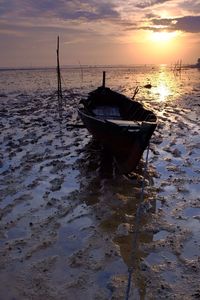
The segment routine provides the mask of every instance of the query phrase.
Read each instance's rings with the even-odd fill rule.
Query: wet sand
[[[33,96],[26,93],[13,96],[0,95],[0,123],[1,133],[0,178],[0,298],[4,300],[99,299],[125,299],[128,281],[128,269],[134,267],[131,282],[130,299],[200,299],[200,239],[199,235],[200,225],[200,142],[199,138],[200,86],[173,100],[173,95],[169,101],[158,102],[150,95],[153,91],[144,90],[145,104],[152,107],[158,116],[158,127],[151,141],[148,169],[145,181],[145,205],[140,222],[139,240],[134,259],[132,255],[134,240],[136,210],[140,202],[144,162],[141,162],[133,179],[128,181],[117,169],[111,157],[107,157],[101,150],[98,144],[94,143],[86,129],[68,127],[77,119],[76,106],[83,92],[72,89],[65,90],[66,105],[63,112],[63,120],[59,123],[56,105],[56,95],[48,94]],[[130,91],[125,84],[118,89],[129,95]]]

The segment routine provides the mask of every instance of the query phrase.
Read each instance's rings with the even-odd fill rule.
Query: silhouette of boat
[[[105,79],[103,85],[90,93],[86,99],[81,99],[78,113],[84,125],[97,141],[98,141],[113,155],[119,169],[123,174],[127,174],[134,170],[138,164],[144,151],[148,145],[151,137],[157,125],[156,121],[157,119],[155,114],[151,111],[144,108],[142,104],[131,99],[122,94],[116,92],[105,86]]]

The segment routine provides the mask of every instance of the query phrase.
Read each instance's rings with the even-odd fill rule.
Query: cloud
[[[200,14],[200,4],[199,0],[187,0],[189,1],[180,2],[179,7],[180,7],[186,11],[192,13],[196,15]]]
[[[14,7],[14,1],[10,0],[4,1],[4,0],[0,2],[0,16],[4,16],[4,15],[8,14],[8,12],[12,11]]]
[[[164,26],[166,30],[173,31],[179,30],[180,31],[192,33],[196,33],[200,32],[200,15],[198,16],[184,16],[184,17],[169,19],[171,18],[159,19],[152,19],[152,21],[153,25],[160,26]]]
[[[23,37],[24,37],[24,33],[16,30],[2,29],[1,27],[0,31],[0,35],[3,35],[1,36],[5,35],[6,37],[10,35],[10,36]]]
[[[145,16],[145,18],[149,19],[158,18],[158,16],[156,14],[152,13],[147,13]]]
[[[42,16],[58,18],[61,20],[71,20],[84,19],[88,21],[101,20],[109,18],[118,18],[119,14],[116,9],[116,5],[105,1],[89,0],[67,0],[69,1],[61,0],[31,0],[27,1],[23,0],[3,0],[0,10],[0,15],[10,17],[8,16],[23,17],[32,17],[37,18]]]
[[[23,31],[27,34],[41,31],[41,32],[56,33],[65,32],[65,36],[74,34],[78,36],[78,40],[84,36],[88,39],[90,35],[94,37],[99,35],[104,36],[109,36],[111,40],[112,40],[126,29],[137,28],[137,23],[132,21],[133,14],[128,18],[122,14],[124,7],[120,10],[121,5],[120,1],[114,0],[115,1],[83,0],[36,0],[1,0],[4,8],[1,12],[0,25],[9,28],[13,34]]]
[[[135,5],[136,7],[142,9],[150,7],[155,5],[162,4],[166,2],[173,1],[171,0],[150,0],[148,1],[140,2]]]
[[[34,32],[59,32],[66,32],[65,35],[78,35],[78,40],[82,40],[83,36],[89,38],[89,36],[109,36],[111,40],[115,36],[127,31],[136,31],[141,29],[154,31],[165,30],[171,31],[180,30],[187,32],[196,33],[200,31],[200,16],[191,15],[177,18],[159,18],[159,10],[151,9],[151,6],[162,4],[173,0],[149,0],[142,2],[135,2],[139,0],[128,0],[125,2],[121,0],[112,0],[108,1],[102,0],[41,0],[0,0],[0,27],[4,26],[4,29],[10,30],[10,35],[19,33],[23,31],[27,34]],[[196,7],[199,0],[193,0],[193,9]],[[184,2],[180,5],[187,7],[187,2]],[[145,15],[143,10],[139,11],[142,8],[147,8]],[[173,5],[179,5],[178,2],[173,2]],[[147,24],[144,26],[144,21]]]

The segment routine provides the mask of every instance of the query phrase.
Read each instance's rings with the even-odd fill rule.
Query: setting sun
[[[176,32],[170,32],[162,31],[164,32],[159,31],[161,32],[151,32],[150,35],[149,39],[154,42],[159,42],[157,43],[161,42],[163,43],[171,41],[178,36],[178,33]]]

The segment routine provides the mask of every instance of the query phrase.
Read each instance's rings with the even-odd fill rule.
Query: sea
[[[62,86],[64,90],[73,88],[82,90],[85,89],[95,88],[102,84],[102,72],[106,70],[106,82],[107,86],[117,89],[124,88],[122,89],[130,88],[130,93],[136,86],[141,87],[141,92],[144,85],[150,82],[153,87],[153,97],[156,93],[156,99],[162,100],[162,97],[168,97],[179,93],[182,83],[188,82],[183,86],[186,88],[192,87],[198,85],[199,79],[199,68],[194,68],[184,67],[179,71],[174,70],[173,65],[134,65],[132,66],[97,66],[69,67],[61,68]],[[56,68],[49,68],[27,69],[0,69],[0,83],[1,95],[13,93],[24,93],[28,94],[33,93],[47,93],[54,92],[57,88],[57,72]]]

